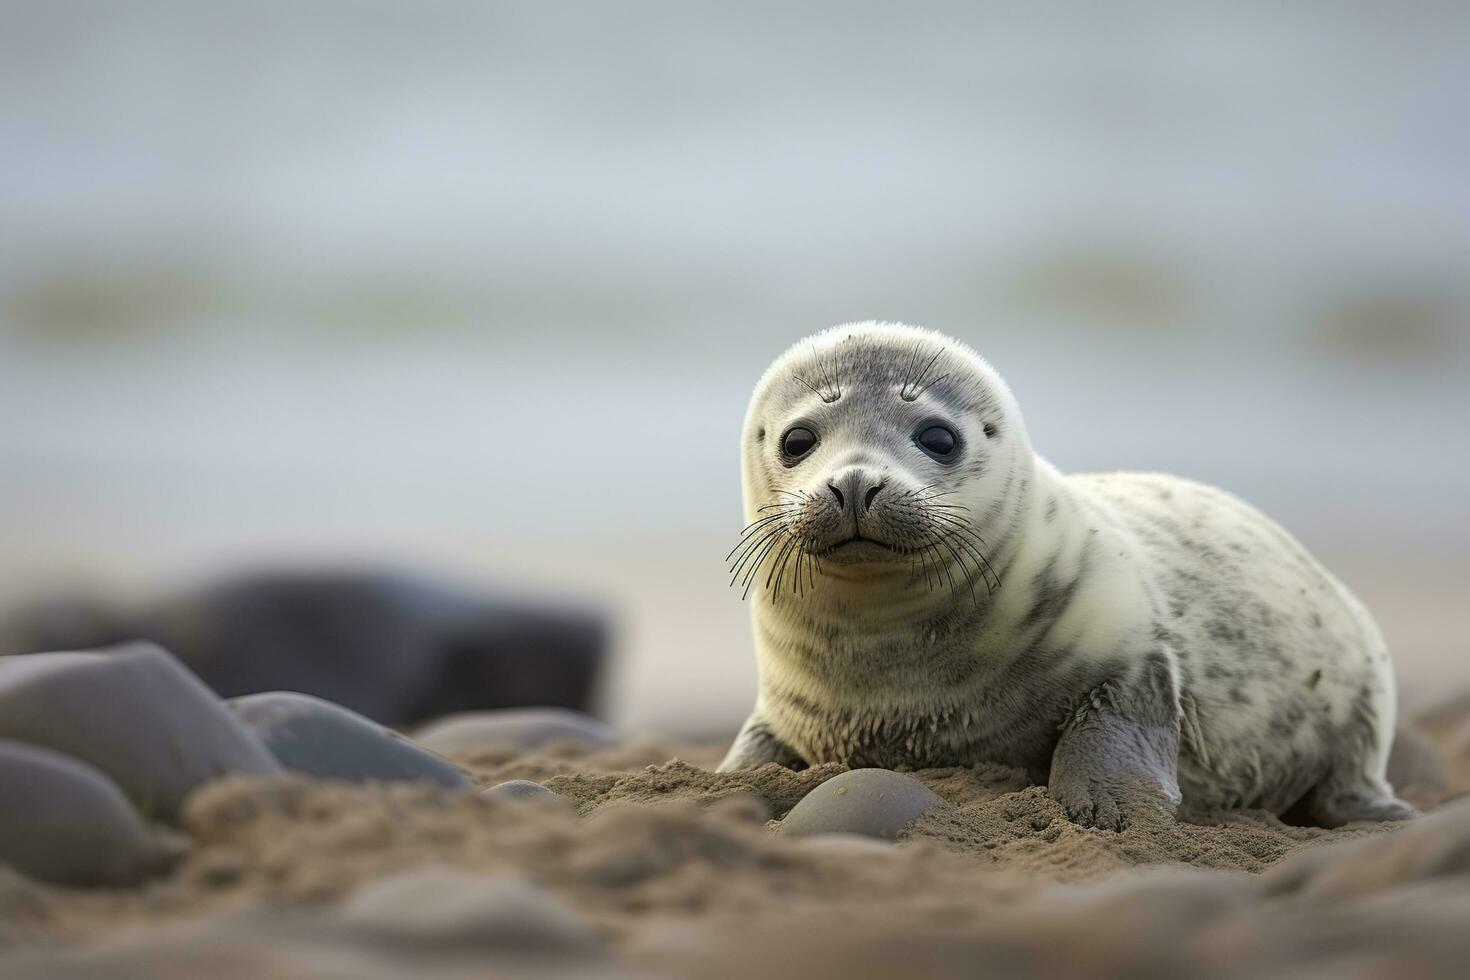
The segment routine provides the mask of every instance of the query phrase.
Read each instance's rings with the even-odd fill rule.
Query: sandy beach
[[[1193,975],[1454,975],[1470,945],[1461,926],[1470,904],[1470,808],[1453,798],[1470,787],[1469,704],[1429,712],[1394,761],[1406,795],[1428,815],[1407,825],[1356,825],[1336,830],[1290,826],[1263,812],[1191,814],[1186,821],[1142,817],[1121,833],[1078,828],[1020,772],[996,766],[914,772],[944,802],[902,830],[895,843],[849,835],[790,836],[780,821],[812,789],[845,771],[841,766],[712,773],[722,747],[641,741],[607,750],[564,743],[533,751],[487,745],[454,756],[479,784],[535,779],[558,795],[514,802],[413,784],[340,784],[294,777],[220,779],[189,798],[176,844],[187,853],[170,875],[136,889],[80,890],[36,884],[8,870],[0,874],[5,976],[264,976],[692,976],[1041,975],[1061,971],[1078,976]]]

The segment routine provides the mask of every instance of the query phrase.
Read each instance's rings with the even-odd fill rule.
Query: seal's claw
[[[1061,806],[1070,821],[1082,827],[1119,831],[1126,829],[1130,822],[1128,814],[1133,809],[1126,797],[1119,792],[1118,788],[1098,780],[1075,780],[1052,786],[1049,791]]]

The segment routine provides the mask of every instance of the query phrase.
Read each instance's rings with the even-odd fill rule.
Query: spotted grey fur
[[[750,403],[742,439],[745,510],[754,528],[732,554],[736,579],[751,587],[760,684],[756,707],[720,768],[727,770],[771,762],[799,766],[831,761],[899,769],[997,762],[1025,767],[1079,823],[1117,829],[1141,806],[1297,810],[1325,825],[1412,816],[1384,779],[1396,708],[1393,676],[1384,640],[1362,605],[1283,529],[1229,494],[1173,476],[1125,473],[1065,476],[1033,452],[1014,395],[990,365],[964,345],[932,332],[900,325],[865,323],[832,328],[792,347],[762,376]],[[936,422],[952,428],[960,443],[957,460],[939,462],[914,445],[915,431]],[[818,443],[799,461],[783,457],[780,439],[793,424],[811,428]],[[864,490],[866,508],[842,495],[838,484]],[[880,544],[837,544],[855,533]]]

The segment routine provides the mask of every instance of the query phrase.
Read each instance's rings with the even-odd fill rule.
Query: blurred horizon
[[[684,729],[737,722],[754,687],[748,626],[719,561],[740,524],[738,433],[747,395],[765,365],[799,337],[846,320],[891,319],[929,326],[976,346],[1017,390],[1036,449],[1065,470],[1162,469],[1235,491],[1296,534],[1369,601],[1403,660],[1428,673],[1405,691],[1422,702],[1464,658],[1470,521],[1470,79],[1470,8],[1451,3],[1239,4],[812,4],[287,4],[11,2],[0,13],[0,404],[0,586],[13,601],[76,586],[144,596],[240,568],[293,563],[402,563],[516,589],[605,600],[624,627],[607,712],[631,724]]]

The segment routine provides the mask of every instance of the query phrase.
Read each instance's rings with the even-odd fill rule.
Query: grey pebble
[[[580,712],[561,708],[525,708],[465,712],[446,716],[418,729],[413,735],[417,741],[433,750],[444,753],[471,750],[496,745],[511,745],[528,749],[562,741],[600,747],[614,745],[618,741],[615,732],[606,724]]]
[[[100,651],[43,653],[0,658],[0,737],[45,747],[91,764],[109,776],[145,816],[174,820],[185,798],[199,785],[225,774],[267,774],[281,771],[279,765],[254,736],[240,724],[209,689],[168,653],[153,644],[137,643]]]
[[[943,802],[942,798],[915,778],[885,769],[867,768],[848,771],[820,784],[794,806],[780,824],[782,833],[798,835],[849,833],[890,840],[917,817]]]
[[[234,698],[227,702],[241,722],[259,738],[284,768],[315,777],[351,781],[430,781],[447,788],[470,788],[471,782],[458,767],[421,746],[355,712],[322,699],[295,692],[270,692]]]
[[[34,879],[69,885],[131,885],[167,868],[176,851],[149,829],[117,787],[103,773],[88,764],[46,748],[13,741],[0,741],[0,846],[0,860]]]

